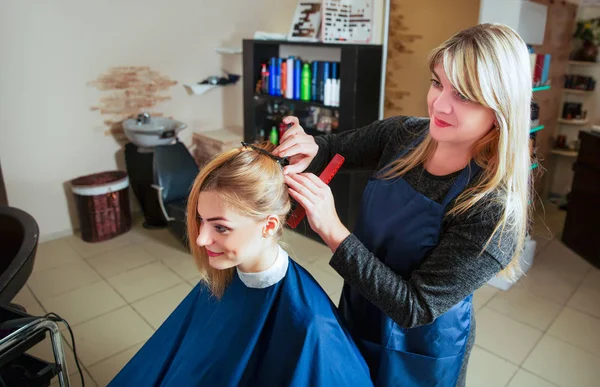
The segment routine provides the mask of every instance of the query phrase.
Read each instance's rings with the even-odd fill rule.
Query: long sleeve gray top
[[[515,236],[508,233],[494,235],[488,246],[484,248],[502,212],[502,206],[489,201],[482,201],[467,212],[459,216],[446,215],[443,221],[439,243],[412,273],[409,278],[402,278],[374,256],[354,234],[347,237],[335,251],[330,264],[342,277],[362,295],[402,327],[409,328],[428,324],[490,280],[510,262],[515,248]],[[307,170],[318,174],[337,152],[346,158],[345,167],[381,169],[396,158],[400,151],[429,128],[429,118],[394,117],[382,121],[378,121],[359,129],[315,137],[320,150]],[[433,200],[441,203],[460,172],[444,176],[432,176],[421,165],[405,174],[404,178],[414,189]],[[446,214],[455,205],[453,201],[446,209]]]

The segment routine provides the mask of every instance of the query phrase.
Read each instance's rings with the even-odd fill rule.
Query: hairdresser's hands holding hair
[[[289,187],[290,194],[306,211],[307,218],[312,229],[320,235],[323,240],[334,253],[345,238],[346,239],[350,233],[346,227],[340,221],[335,208],[334,199],[329,186],[312,173],[303,173],[301,174],[288,174],[285,178],[286,183]]]
[[[284,168],[284,174],[300,173],[304,171],[311,163],[318,151],[318,147],[313,137],[305,133],[303,128],[300,126],[298,118],[293,116],[288,116],[283,119],[284,123],[291,125],[280,139],[280,144],[272,153],[277,156],[282,157],[288,157],[290,164]]]

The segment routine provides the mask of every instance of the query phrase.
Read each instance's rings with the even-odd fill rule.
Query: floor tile
[[[342,291],[343,284],[343,280],[339,275],[335,276],[325,271],[318,266],[320,265],[310,264],[304,267],[314,278],[325,291],[328,294],[334,294]]]
[[[164,235],[159,239],[151,239],[138,244],[144,250],[156,258],[160,260],[167,258],[177,253],[182,254],[188,254],[189,252],[184,249],[183,245],[176,240],[174,236],[168,235]]]
[[[524,275],[513,288],[518,288],[538,296],[560,304],[565,305],[575,292],[579,285],[579,283],[571,281],[564,277],[555,269],[546,265],[540,265],[538,259],[525,276]]]
[[[523,368],[552,382],[560,386],[567,387],[597,387],[600,379],[600,358],[563,341],[547,335],[545,335],[524,363]]]
[[[84,258],[90,258],[90,257],[108,252],[124,247],[133,243],[132,238],[127,233],[105,241],[92,243],[84,241],[79,235],[74,235],[64,238],[69,244],[72,247]]]
[[[582,284],[568,302],[567,306],[595,317],[600,318],[600,270],[594,269],[588,275]]]
[[[193,289],[188,283],[183,283],[174,287],[143,299],[132,304],[132,307],[145,319],[147,320],[154,329],[158,329],[166,319],[189,293]]]
[[[198,275],[188,280],[187,279],[187,284],[188,283],[193,287],[197,285],[201,278],[199,275]]]
[[[179,251],[174,253],[161,259],[162,263],[170,268],[186,281],[194,278],[198,277],[198,268],[191,254],[184,253]]]
[[[557,385],[549,382],[525,370],[520,369],[516,374],[507,387],[556,387]]]
[[[87,261],[99,274],[105,278],[109,278],[114,276],[156,261],[156,258],[145,251],[138,245],[130,245],[121,248],[89,258]]]
[[[139,350],[143,345],[136,345],[135,347],[128,349],[105,360],[89,368],[90,373],[99,386],[106,386],[119,372]]]
[[[75,261],[70,263],[54,268],[39,272],[32,273],[27,283],[34,295],[41,301],[45,300],[66,292],[77,289],[81,287],[93,283],[102,279],[85,261]]]
[[[47,313],[43,308],[40,303],[36,302],[32,303],[25,307],[26,311],[26,313],[32,316],[43,316]]]
[[[69,322],[72,327],[90,319],[126,305],[126,301],[111,287],[104,281],[99,281],[92,284],[84,286],[78,289],[41,301],[45,309],[56,313]]]
[[[558,240],[554,240],[549,243],[548,248],[543,251],[536,259],[534,264],[552,270],[571,283],[579,286],[586,276],[592,270],[592,265],[571,250]]]
[[[153,330],[130,306],[125,307],[101,316],[73,328],[78,354],[81,360],[86,367],[91,366],[137,344],[144,342],[153,334]]]
[[[485,350],[475,346],[472,351],[469,361],[466,382],[466,387],[505,387],[506,385],[516,372],[518,367],[513,364],[490,353]]]
[[[24,285],[17,295],[15,296],[11,302],[20,305],[24,307],[35,304],[38,302],[31,291],[27,285]]]
[[[600,357],[600,319],[595,318],[567,307],[560,314],[549,329],[548,334],[567,342],[580,348],[591,352]]]
[[[477,345],[507,360],[516,365],[520,365],[531,351],[542,336],[542,332],[527,325],[513,320],[485,306],[477,315],[476,340]]]
[[[486,284],[480,288],[474,293],[473,300],[473,306],[475,311],[479,310],[493,298],[499,291],[498,289]]]
[[[150,295],[158,293],[163,290],[167,289],[183,282],[183,280],[160,262],[155,262],[113,277],[109,278],[108,281],[129,303],[134,302]]]
[[[36,272],[47,270],[72,262],[77,261],[82,259],[80,254],[67,242],[67,238],[62,238],[56,240],[40,243],[36,253],[33,271]]]
[[[546,299],[531,293],[518,287],[514,287],[506,292],[499,292],[486,306],[514,320],[522,322],[543,331],[547,330],[548,328],[561,311],[563,306],[555,302]]]

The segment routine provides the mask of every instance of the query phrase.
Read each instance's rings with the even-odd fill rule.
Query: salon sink
[[[140,148],[153,148],[157,146],[168,145],[174,142],[179,132],[187,127],[187,125],[179,121],[164,117],[152,117],[146,113],[139,115],[137,119],[134,118],[125,120],[122,124],[125,134],[130,141]]]

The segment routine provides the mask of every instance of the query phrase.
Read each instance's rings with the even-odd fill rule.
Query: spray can
[[[302,71],[301,100],[306,101],[310,101],[311,91],[311,73],[310,66],[308,63],[304,63],[303,66]]]
[[[302,63],[300,59],[296,59],[294,65],[294,87],[293,98],[299,100],[301,96],[300,94],[301,86],[301,81]]]
[[[278,145],[279,135],[278,137],[278,132],[275,126],[273,126],[270,133],[269,137],[269,141],[276,146]]]
[[[319,71],[318,73],[319,62],[317,61],[313,61],[312,63],[311,76],[311,100],[316,101],[318,100],[319,76],[318,78]]]

